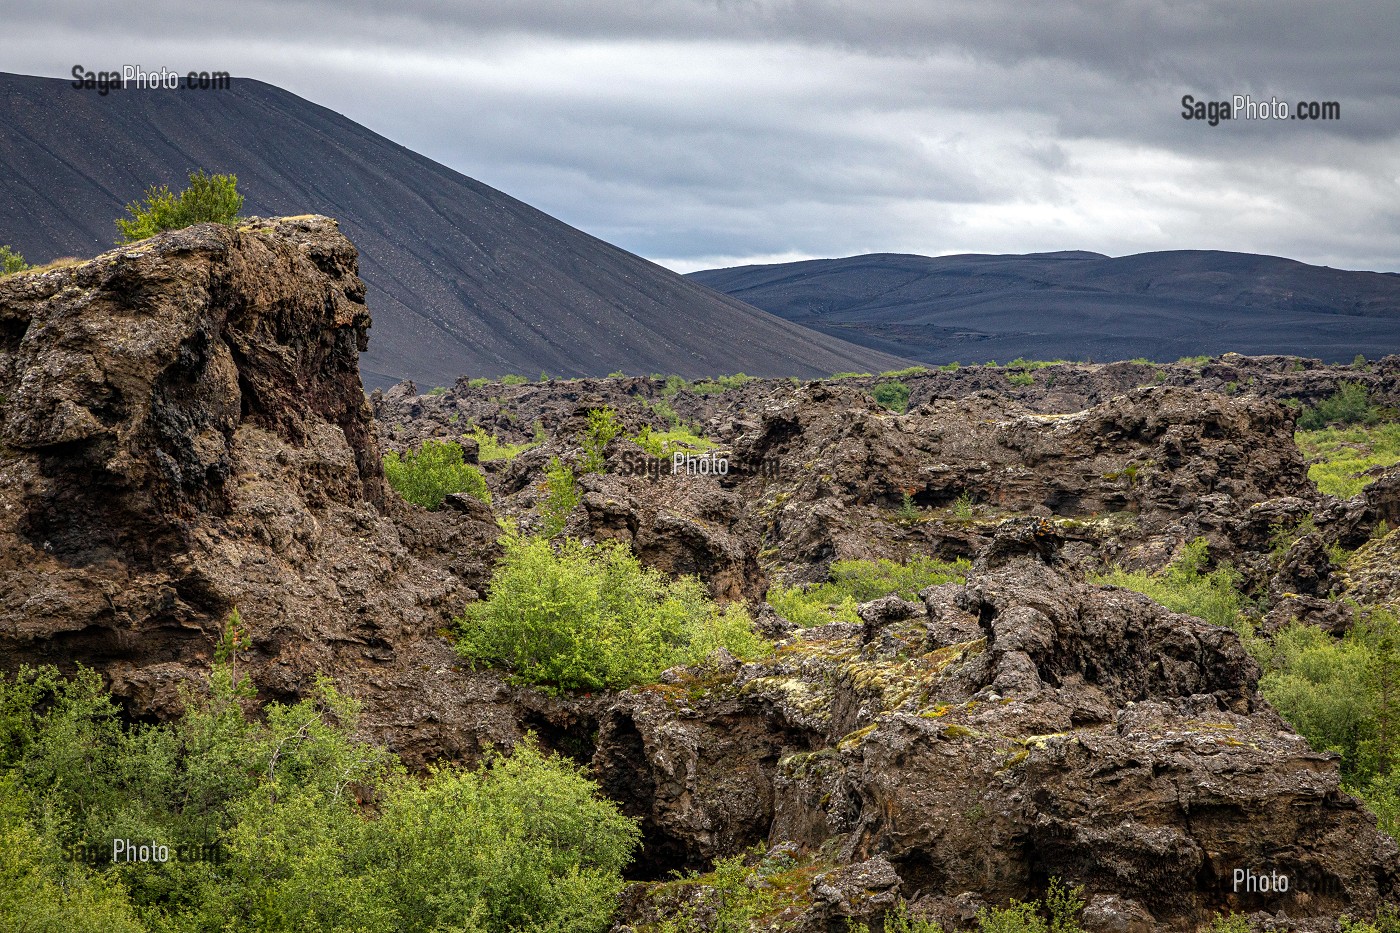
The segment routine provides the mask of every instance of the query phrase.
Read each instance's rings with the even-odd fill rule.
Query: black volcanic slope
[[[237,174],[247,213],[266,215],[317,213],[335,217],[359,249],[375,325],[361,370],[368,385],[384,385],[408,376],[425,384],[448,384],[460,375],[602,375],[619,368],[630,373],[812,375],[908,365],[903,361],[784,322],[563,224],[492,188],[418,155],[327,109],[257,80],[235,79],[229,91],[79,91],[63,80],[0,74],[0,244],[8,243],[35,263],[66,255],[89,256],[112,247],[117,232],[112,221],[152,183],[179,189],[193,167]]]
[[[1400,274],[1335,270],[1269,256],[1213,251],[1169,251],[1113,258],[1089,252],[931,257],[889,254],[702,271],[691,278],[788,319],[848,340],[931,363],[1058,358],[1105,361],[1143,357],[1166,362],[1183,356],[1234,351],[1247,354],[1286,353],[1348,362],[1359,352],[1372,358],[1400,351]]]

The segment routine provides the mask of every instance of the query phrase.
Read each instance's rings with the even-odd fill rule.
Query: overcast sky
[[[998,0],[817,2],[746,0],[288,2],[90,4],[53,0],[1,0],[0,70],[66,78],[72,66],[225,70],[277,84],[611,242],[681,271],[723,265],[876,252],[951,253],[1085,249],[1116,255],[1159,249],[1206,248],[1268,253],[1347,269],[1400,270],[1400,1],[1327,3],[1280,0],[1093,2]],[[1339,101],[1341,120],[1207,123],[1182,120],[1180,99],[1186,93],[1211,101],[1248,93],[1256,99]]]

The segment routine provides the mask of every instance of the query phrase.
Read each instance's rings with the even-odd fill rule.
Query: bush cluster
[[[667,459],[677,452],[698,452],[714,448],[716,444],[700,435],[688,426],[680,425],[665,431],[656,431],[645,425],[633,440],[640,447],[653,457]]]
[[[1332,396],[1302,410],[1296,423],[1299,430],[1318,430],[1333,424],[1347,425],[1373,423],[1379,419],[1379,413],[1370,400],[1369,390],[1360,382],[1341,381]]]
[[[1180,556],[1165,570],[1159,573],[1131,572],[1116,568],[1105,574],[1092,577],[1090,581],[1102,585],[1115,585],[1141,593],[1173,611],[1195,616],[1215,625],[1232,628],[1247,638],[1252,637],[1252,627],[1244,614],[1252,604],[1239,590],[1240,574],[1227,564],[1208,572],[1209,555],[1208,544],[1204,538],[1197,538],[1187,545]]]
[[[391,485],[405,500],[432,510],[439,508],[449,494],[464,493],[489,503],[491,499],[484,478],[477,468],[465,462],[463,448],[455,442],[430,440],[424,441],[419,450],[408,450],[401,454],[391,451],[384,455],[383,460],[386,477]]]
[[[189,698],[186,713],[173,724],[124,726],[94,671],[65,680],[52,669],[28,670],[0,684],[0,929],[186,933],[352,930],[368,933],[606,930],[639,833],[574,765],[524,744],[509,757],[494,757],[476,769],[440,768],[421,778],[410,776],[389,752],[354,739],[356,707],[323,681],[315,698],[292,705],[268,704],[257,716],[244,712],[251,691],[227,663],[215,667],[209,698]],[[109,854],[115,838],[218,854],[218,860],[117,863],[71,858],[72,853]]]
[[[672,579],[654,569],[644,568],[623,544],[606,541],[592,546],[567,538],[557,548],[543,538],[506,537],[503,541],[505,554],[490,580],[488,599],[469,605],[459,624],[458,650],[473,663],[509,668],[521,681],[546,687],[579,690],[619,689],[652,681],[666,668],[700,662],[720,646],[741,658],[754,658],[768,649],[766,643],[755,634],[742,605],[716,606],[694,578]]]
[[[1369,425],[1334,426],[1312,431],[1301,431],[1295,435],[1296,442],[1310,462],[1309,476],[1323,493],[1348,498],[1360,492],[1375,476],[1367,472],[1376,467],[1388,467],[1400,462],[1400,423],[1389,422]]]
[[[0,277],[29,269],[29,265],[19,253],[14,251],[7,245],[0,245]]]
[[[131,217],[114,221],[121,235],[120,243],[129,243],[147,238],[163,231],[177,229],[203,222],[230,224],[236,220],[245,199],[237,191],[237,177],[231,174],[209,175],[200,170],[189,174],[189,187],[176,195],[166,186],[152,187],[147,190],[144,203],[136,202],[126,205]]]
[[[821,584],[792,587],[776,584],[769,589],[766,600],[779,615],[796,625],[804,627],[826,624],[834,621],[860,622],[855,610],[859,604],[893,594],[912,601],[917,600],[919,591],[929,586],[952,582],[964,582],[971,563],[963,559],[949,562],[916,555],[904,563],[881,559],[874,561],[846,560],[832,562],[829,581]]]
[[[893,380],[877,383],[872,392],[873,398],[881,406],[897,413],[902,413],[906,410],[911,391],[908,385],[900,381]]]
[[[600,473],[606,470],[605,450],[608,444],[622,433],[623,429],[613,409],[605,407],[591,410],[587,413],[587,424],[579,439],[584,451],[584,458],[580,469],[585,473]]]

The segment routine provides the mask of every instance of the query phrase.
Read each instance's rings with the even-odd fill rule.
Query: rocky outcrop
[[[84,664],[100,669],[133,715],[164,717],[179,707],[179,686],[200,680],[230,610],[239,608],[254,642],[247,665],[264,696],[285,699],[303,693],[318,672],[332,674],[366,701],[367,727],[415,759],[468,752],[483,738],[516,735],[517,724],[494,708],[499,682],[458,677],[446,642],[435,635],[485,581],[492,560],[495,525],[460,512],[425,513],[386,493],[375,429],[356,368],[370,322],[354,249],[328,218],[306,217],[188,228],[115,250],[69,269],[10,277],[0,284],[0,664]]]
[[[1133,592],[1078,583],[1061,558],[1063,542],[1047,520],[1008,521],[963,585],[930,587],[918,608],[867,606],[864,626],[834,625],[799,632],[758,663],[677,673],[668,684],[624,694],[608,713],[593,764],[610,786],[632,788],[657,871],[694,865],[749,844],[796,843],[803,852],[835,852],[841,864],[883,858],[897,871],[900,895],[920,914],[956,928],[971,917],[970,904],[996,904],[1040,890],[1051,875],[1084,887],[1092,904],[1091,928],[1193,930],[1218,910],[1329,919],[1345,908],[1360,913],[1396,893],[1397,847],[1340,787],[1336,757],[1312,751],[1258,696],[1258,669],[1232,632],[1168,611]],[[1289,891],[1261,892],[1236,879],[1275,872],[1289,876]]]

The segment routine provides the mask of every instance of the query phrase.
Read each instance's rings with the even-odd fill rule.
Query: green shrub
[[[1318,430],[1334,424],[1346,425],[1375,423],[1380,417],[1380,413],[1371,403],[1368,389],[1362,383],[1341,381],[1333,394],[1316,405],[1303,409],[1297,420],[1297,429],[1305,431]]]
[[[600,473],[606,470],[605,451],[608,444],[623,432],[623,427],[617,420],[616,412],[610,408],[591,409],[587,415],[587,425],[579,439],[584,451],[584,458],[581,468],[584,473]]]
[[[779,615],[796,625],[805,627],[837,621],[860,622],[854,610],[859,604],[894,593],[908,600],[917,600],[919,591],[929,586],[952,582],[964,582],[970,563],[963,559],[947,562],[923,556],[914,556],[903,564],[885,559],[873,561],[845,560],[832,563],[829,582],[814,585],[791,587],[776,584],[769,589],[766,600]]]
[[[861,372],[847,371],[835,373],[829,378],[833,381],[843,380],[857,378],[867,378],[873,375],[868,372]]]
[[[918,522],[922,514],[909,492],[905,491],[902,495],[901,505],[896,511],[897,520],[902,524],[908,526]]]
[[[473,437],[478,443],[478,461],[487,462],[499,460],[512,460],[521,453],[539,445],[539,440],[518,444],[501,443],[491,432],[480,426],[473,426],[469,436]]]
[[[1252,929],[1247,916],[1235,914],[1225,915],[1215,914],[1209,929],[1209,933],[1251,933]]]
[[[739,657],[756,657],[766,645],[753,631],[743,606],[717,607],[694,578],[671,579],[653,569],[644,568],[623,544],[606,541],[592,547],[568,538],[555,550],[546,539],[506,538],[504,558],[493,574],[487,600],[469,605],[459,625],[458,650],[473,663],[505,666],[524,682],[567,689],[617,689],[653,681],[665,668],[699,662],[721,645]]]
[[[1033,374],[1027,371],[1009,372],[1007,375],[1008,380],[1011,384],[1022,387],[1033,385],[1035,381]]]
[[[1019,369],[1027,371],[1065,364],[1067,361],[1061,359],[1049,360],[1029,360],[1019,357],[1006,364],[1008,369]]]
[[[12,251],[8,245],[2,245],[0,249],[0,277],[29,269],[29,265],[19,253]]]
[[[661,417],[673,428],[680,428],[684,427],[678,414],[668,401],[662,400],[646,403],[651,410]]]
[[[517,385],[526,384],[530,381],[527,377],[515,374],[506,374],[501,377],[499,381],[502,385]]]
[[[438,509],[449,494],[465,493],[489,504],[490,496],[483,476],[475,467],[465,462],[463,448],[456,442],[425,440],[418,451],[408,450],[402,454],[392,451],[385,454],[383,460],[386,477],[393,488],[406,500],[429,509]]]
[[[1084,907],[1083,887],[1068,888],[1052,877],[1044,902],[1021,902],[1013,899],[1007,908],[982,908],[977,915],[979,933],[1084,933],[1077,919]]]
[[[1394,708],[1400,698],[1400,628],[1393,613],[1377,610],[1367,613],[1341,640],[1310,626],[1293,624],[1276,634],[1263,659],[1265,672],[1259,683],[1261,692],[1288,722],[1317,748],[1335,751],[1341,756],[1343,777],[1359,789],[1390,773],[1396,756],[1395,731],[1400,725],[1400,711]],[[1376,784],[1377,801],[1384,801],[1393,791],[1393,780]]]
[[[924,374],[931,371],[928,367],[920,365],[915,365],[903,369],[893,370],[883,372],[879,375],[884,378],[899,379],[906,377]]]
[[[246,710],[252,691],[229,662],[215,664],[208,697],[188,696],[185,714],[171,724],[123,726],[96,673],[86,670],[68,680],[49,667],[0,678],[0,725],[7,743],[0,750],[0,929],[204,933],[234,929],[281,933],[306,930],[355,930],[361,933],[436,933],[443,930],[601,933],[607,929],[638,832],[576,767],[527,743],[474,769],[440,768],[423,779],[408,775],[392,754],[354,738],[358,708],[323,680],[308,701]],[[171,860],[143,864],[67,858],[81,845],[95,855],[109,853],[114,838],[167,845]],[[222,857],[218,864],[180,859],[179,846],[195,846]]]
[[[644,426],[634,441],[651,456],[666,460],[677,452],[698,452],[714,448],[717,444],[699,435],[686,426],[680,426],[668,431],[655,431],[649,426]]]
[[[718,376],[713,379],[698,381],[688,387],[690,391],[703,395],[719,394],[739,387],[755,379],[743,373],[737,373],[729,376]]]
[[[543,520],[543,533],[546,538],[553,538],[564,530],[569,516],[581,500],[581,494],[574,474],[571,468],[557,457],[552,458],[545,478],[546,496],[540,503],[541,516]]]
[[[677,881],[676,886],[694,888],[697,896],[683,901],[681,908],[655,925],[653,933],[749,933],[758,928],[758,921],[779,904],[779,897],[767,880],[770,871],[762,864],[753,869],[746,867],[743,854],[715,860],[712,870],[702,874],[693,872]]]
[[[903,413],[906,409],[910,394],[910,389],[905,383],[898,381],[889,381],[877,384],[872,393],[875,401],[883,407],[897,413]]]
[[[1331,427],[1313,431],[1301,431],[1295,434],[1295,441],[1310,462],[1309,477],[1323,493],[1348,498],[1358,493],[1376,477],[1363,475],[1373,467],[1388,467],[1400,463],[1400,423],[1391,422],[1365,426]]]
[[[1252,628],[1244,614],[1250,603],[1239,590],[1240,574],[1228,565],[1222,565],[1210,573],[1204,572],[1209,560],[1208,545],[1204,538],[1196,538],[1185,547],[1181,556],[1165,570],[1159,573],[1131,572],[1116,567],[1106,574],[1091,577],[1091,582],[1103,585],[1115,585],[1141,593],[1173,611],[1193,615],[1215,625],[1229,627],[1247,637],[1252,637]]]
[[[144,204],[135,201],[125,208],[131,215],[130,219],[116,219],[116,224],[121,235],[120,243],[128,243],[144,239],[163,231],[177,229],[204,222],[231,224],[236,220],[244,199],[237,191],[236,175],[209,175],[201,170],[189,174],[189,187],[176,196],[166,186],[152,187],[147,190]]]

